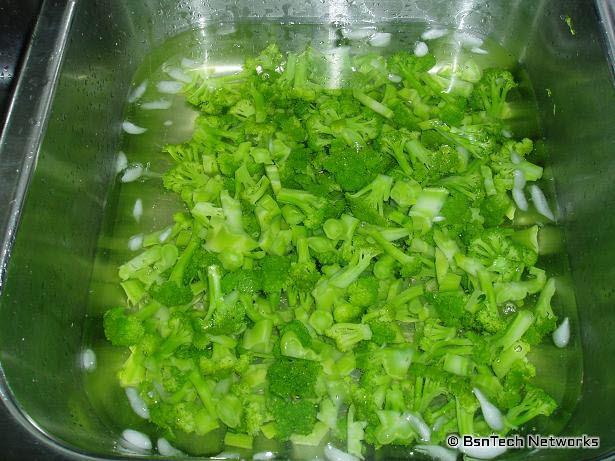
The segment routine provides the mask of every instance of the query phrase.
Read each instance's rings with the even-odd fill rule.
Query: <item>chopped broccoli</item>
[[[535,153],[533,140],[514,138],[512,99],[522,97],[510,71],[484,68],[466,56],[453,64],[429,54],[418,56],[402,51],[386,57],[381,52],[356,53],[346,46],[324,53],[312,48],[284,54],[274,43],[246,61],[237,72],[221,76],[198,68],[182,93],[197,112],[191,140],[164,148],[170,167],[162,175],[162,184],[182,202],[185,210],[174,215],[172,225],[145,235],[142,251],[119,267],[118,274],[127,303],[110,308],[102,319],[106,338],[127,357],[116,375],[120,386],[134,388],[149,410],[149,422],[181,449],[192,455],[251,449],[265,438],[315,450],[315,457],[330,438],[351,456],[361,459],[384,445],[442,444],[450,433],[487,436],[492,433],[473,390],[478,389],[505,414],[502,435],[556,409],[556,402],[532,382],[539,373],[528,352],[556,328],[555,280],[539,267],[538,225],[529,225],[510,194],[520,179],[533,183],[542,177],[544,156]]]

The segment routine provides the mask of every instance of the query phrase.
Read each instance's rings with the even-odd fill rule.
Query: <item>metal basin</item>
[[[504,46],[522,65],[535,91],[549,174],[557,193],[560,220],[571,271],[562,252],[545,258],[545,263],[561,273],[565,289],[560,296],[562,309],[574,309],[576,296],[579,314],[574,320],[572,355],[551,351],[540,365],[543,374],[558,376],[562,409],[543,429],[567,435],[587,434],[601,437],[600,449],[544,450],[532,454],[532,459],[557,460],[606,459],[615,449],[615,428],[608,411],[615,407],[615,374],[609,365],[615,351],[611,333],[615,327],[613,278],[615,189],[610,186],[613,168],[611,149],[615,142],[615,94],[611,64],[613,31],[608,1],[524,0],[316,1],[281,3],[274,0],[252,1],[148,0],[141,2],[57,0],[44,3],[0,143],[0,266],[1,270],[0,327],[0,397],[13,418],[44,448],[46,455],[85,459],[116,459],[124,456],[117,448],[119,432],[89,399],[80,359],[87,327],[101,320],[87,315],[95,255],[115,173],[114,162],[120,140],[124,106],[134,74],[146,54],[181,31],[232,22],[295,23],[373,23],[398,27],[414,22],[428,22],[487,36]],[[528,453],[510,453],[508,458],[527,459]],[[582,371],[570,365],[582,360]]]

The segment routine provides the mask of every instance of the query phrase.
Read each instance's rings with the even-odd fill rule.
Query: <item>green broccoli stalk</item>
[[[333,287],[345,289],[357,280],[361,275],[369,266],[373,258],[377,256],[378,252],[368,248],[362,248],[354,254],[349,264],[332,276],[329,283]]]
[[[205,248],[209,251],[217,254],[224,267],[228,270],[235,270],[243,265],[244,257],[259,245],[243,230],[242,211],[240,202],[234,199],[224,190],[220,197],[225,218],[224,220],[211,220],[211,228],[207,233]]]
[[[372,110],[378,114],[388,119],[392,118],[394,116],[394,112],[383,104],[377,101],[360,91],[355,89],[353,92],[353,96],[364,105]]]
[[[479,403],[472,393],[468,391],[461,391],[455,396],[457,420],[457,427],[459,435],[468,435],[475,434],[475,414],[479,407]]]
[[[375,241],[377,245],[381,248],[390,256],[401,265],[401,275],[407,277],[418,274],[422,266],[421,260],[417,257],[406,253],[389,241],[383,236],[381,231],[374,227],[370,226],[366,226],[361,228],[360,232],[367,235]]]
[[[222,292],[220,272],[218,266],[210,266],[208,269],[208,291],[209,301],[206,313],[199,323],[204,332],[215,335],[231,335],[238,334],[245,329],[245,309],[242,304],[238,300],[237,293],[230,295],[225,299]]]
[[[527,339],[531,344],[538,344],[544,336],[554,331],[557,325],[557,318],[551,306],[551,302],[556,290],[555,278],[550,278],[545,284],[535,304],[533,312],[536,320],[532,327],[528,330]]]
[[[278,192],[276,197],[278,202],[292,205],[301,210],[305,217],[303,221],[305,226],[310,229],[320,226],[324,219],[324,213],[327,204],[325,199],[322,198],[305,191],[282,188]]]
[[[527,310],[520,310],[517,314],[514,319],[505,330],[502,335],[497,338],[494,343],[494,346],[499,347],[503,349],[507,349],[522,338],[525,333],[533,324],[535,320],[534,314]]]
[[[441,188],[425,188],[419,195],[416,203],[410,210],[409,214],[412,219],[413,224],[413,228],[423,234],[427,233],[431,228],[434,220],[442,208],[449,193],[447,189]]]
[[[503,350],[493,361],[492,368],[496,375],[500,379],[507,375],[510,370],[515,366],[518,361],[524,361],[530,349],[530,345],[523,341],[518,341]]]
[[[347,452],[351,455],[361,459],[363,458],[362,449],[362,442],[364,438],[364,430],[368,423],[365,421],[355,421],[355,409],[353,405],[351,405],[348,410],[347,417],[347,432],[346,436],[347,444]]]

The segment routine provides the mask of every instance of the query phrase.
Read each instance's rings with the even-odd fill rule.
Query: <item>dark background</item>
[[[18,76],[20,67],[41,5],[43,0],[0,0],[0,131],[3,126],[11,96]],[[14,422],[4,407],[0,402],[0,459],[4,461],[31,460],[50,460],[49,452],[45,453],[35,439]]]

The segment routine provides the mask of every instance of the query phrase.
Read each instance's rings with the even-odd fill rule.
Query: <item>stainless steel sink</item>
[[[557,374],[564,377],[562,412],[550,428],[566,435],[592,434],[601,438],[600,449],[545,451],[531,454],[534,460],[606,459],[615,452],[615,427],[609,413],[615,406],[615,375],[610,361],[615,355],[614,329],[615,229],[615,187],[611,187],[615,166],[611,156],[615,141],[615,93],[612,70],[613,4],[607,0],[479,0],[349,1],[309,0],[304,2],[199,0],[145,0],[141,2],[93,0],[48,0],[44,4],[0,140],[0,365],[0,395],[7,409],[35,442],[43,445],[46,458],[121,459],[124,455],[116,448],[119,435],[95,410],[85,391],[83,371],[80,364],[85,325],[99,321],[87,318],[86,309],[97,243],[111,185],[124,107],[134,72],[149,51],[184,30],[237,21],[292,23],[351,23],[402,24],[419,20],[488,36],[505,46],[522,64],[535,91],[550,176],[554,177],[559,213],[572,272],[561,303],[573,306],[575,297],[579,314],[573,330],[575,350],[582,351],[582,377],[573,368]],[[554,354],[551,363],[566,367],[565,355]],[[510,452],[509,459],[526,459],[529,454]],[[554,257],[545,261],[556,266],[563,261]]]

